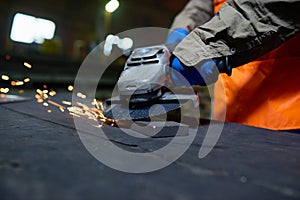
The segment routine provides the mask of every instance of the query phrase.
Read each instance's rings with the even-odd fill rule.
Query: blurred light
[[[11,81],[11,86],[16,86],[16,81]]]
[[[119,7],[119,3],[118,0],[112,0],[110,1],[106,4],[105,9],[107,12],[112,13]]]
[[[10,36],[11,40],[19,42],[30,43],[31,43],[35,42],[40,44],[44,42],[44,39],[52,39],[54,35],[55,29],[55,23],[49,20],[38,18],[32,16],[19,13],[17,13],[14,17]]]
[[[115,36],[111,34],[110,34],[108,35],[107,35],[104,46],[104,55],[109,56],[111,53],[113,45],[118,43],[119,41],[119,37],[117,36]]]
[[[26,62],[22,63],[24,64],[24,66],[30,69],[32,68],[32,64],[31,66],[30,64]]]
[[[113,47],[113,45],[117,45],[117,47],[121,49],[124,53],[125,52],[131,49],[133,45],[133,40],[130,38],[124,38],[122,39],[117,36],[110,34],[106,37],[104,47],[104,55],[109,56],[111,54]]]
[[[54,36],[55,29],[55,25],[52,21],[40,18],[38,18],[36,19],[37,29],[35,37],[35,42],[40,44],[44,42],[44,39],[48,39],[49,40],[53,38]]]
[[[62,103],[66,105],[70,105],[71,107],[72,103],[68,101],[62,101]]]
[[[26,83],[30,82],[30,78],[26,78],[22,81],[24,81],[24,83]]]
[[[6,62],[7,61],[11,60],[11,56],[10,55],[6,55],[5,58]]]
[[[79,92],[78,91],[77,96],[83,99],[86,99],[86,95],[82,94],[84,93]]]
[[[2,93],[6,93],[5,94],[9,92],[9,88],[0,88],[0,92]]]
[[[6,80],[6,81],[10,79],[9,76],[5,75],[3,75],[1,76],[2,80]]]
[[[68,86],[68,91],[71,91],[69,92],[73,91],[73,86],[71,85]]]
[[[24,82],[22,81],[16,81],[15,84],[15,86],[19,86],[24,85]]]
[[[56,94],[57,93],[53,90],[49,92],[50,97],[51,96],[55,96]]]
[[[24,82],[22,81],[17,81],[19,80],[15,81],[11,81],[11,86],[19,86],[24,85]]]
[[[41,95],[44,93],[39,89],[37,89],[36,92]]]
[[[43,97],[46,99],[50,98],[49,97],[48,95],[43,93]]]
[[[118,45],[118,47],[124,51],[131,49],[133,45],[133,40],[130,38],[125,38],[121,39],[117,45]]]

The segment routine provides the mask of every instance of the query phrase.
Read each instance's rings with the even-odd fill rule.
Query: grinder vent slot
[[[127,62],[127,66],[130,67],[138,66],[142,65],[157,64],[159,63],[159,59],[157,59],[157,55],[153,55],[153,56],[140,57],[132,58]]]
[[[157,58],[157,56],[155,55],[152,56],[142,57],[143,60],[148,60]]]
[[[141,61],[143,59],[141,58],[131,58],[131,61]]]
[[[159,60],[151,60],[149,61],[134,62],[130,62],[130,64],[128,61],[127,66],[129,66],[130,67],[143,65],[154,64],[160,63],[159,62]]]

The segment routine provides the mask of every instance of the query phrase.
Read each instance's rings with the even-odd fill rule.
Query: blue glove
[[[228,74],[229,75],[231,75],[231,68],[228,63],[228,58],[224,58],[212,59],[202,62],[199,66],[193,67],[189,67],[184,65],[176,56],[172,55],[170,59],[170,65],[172,68],[171,76],[173,81],[176,86],[185,86],[198,85],[202,86],[209,85],[214,83],[218,80],[218,76],[220,72],[224,72]]]
[[[166,44],[174,43],[178,43],[186,37],[189,33],[186,29],[180,28],[176,28],[178,29],[174,29],[169,35],[166,41]]]

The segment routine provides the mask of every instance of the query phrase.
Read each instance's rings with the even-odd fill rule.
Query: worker
[[[294,0],[190,0],[185,7],[174,19],[167,42],[180,42],[176,47],[170,60],[170,66],[181,73],[192,85],[206,85],[214,83],[214,119],[221,120],[223,115],[226,121],[275,130],[300,130],[300,36],[299,32],[300,28],[300,0]],[[176,85],[184,84],[180,81],[178,74],[172,73],[172,77]],[[223,90],[225,95],[225,104],[221,103],[224,98],[220,94]]]

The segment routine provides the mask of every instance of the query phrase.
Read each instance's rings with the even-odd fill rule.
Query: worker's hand
[[[170,65],[172,68],[171,76],[173,81],[176,86],[182,86],[199,85],[203,86],[212,84],[216,82],[218,80],[219,70],[227,67],[225,62],[222,60],[215,59],[209,60],[202,62],[199,66],[193,67],[186,66],[174,55],[172,55],[170,61]]]
[[[178,29],[174,29],[169,35],[166,41],[166,44],[177,43],[178,43],[186,37],[189,33],[186,29],[180,28],[176,28]]]

